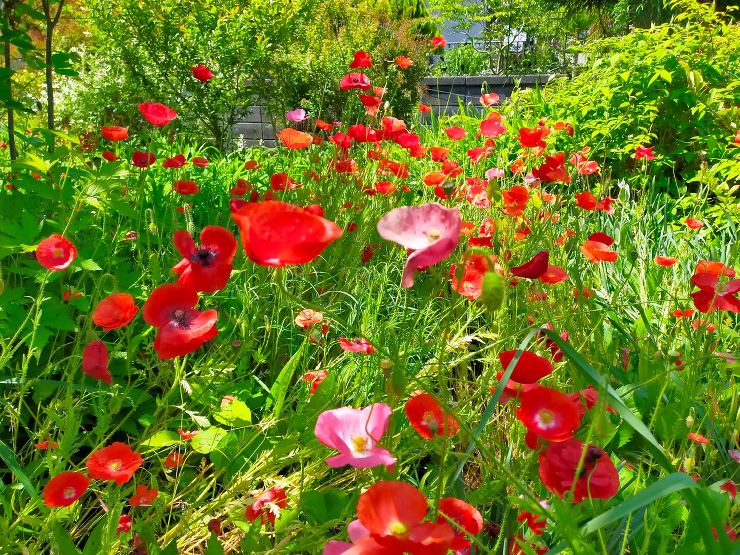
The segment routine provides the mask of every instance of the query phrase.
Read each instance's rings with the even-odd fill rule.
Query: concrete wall
[[[519,76],[470,76],[448,77],[426,77],[420,83],[421,92],[421,102],[431,106],[434,113],[451,115],[459,112],[459,103],[472,104],[477,107],[481,107],[479,99],[482,92],[492,92],[498,94],[503,102],[509,97],[517,85],[522,88],[542,87],[551,79],[563,75],[523,75]],[[269,147],[277,145],[270,117],[261,106],[255,105],[246,110],[234,127],[234,135],[237,141],[242,138],[247,147],[260,144]],[[277,121],[283,124],[282,113]]]

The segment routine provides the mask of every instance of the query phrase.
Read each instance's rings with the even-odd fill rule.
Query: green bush
[[[696,183],[708,185],[717,193],[728,193],[734,190],[740,175],[740,149],[732,145],[740,119],[740,28],[727,22],[708,7],[697,4],[691,0],[678,0],[673,6],[682,12],[671,23],[633,32],[626,36],[595,41],[583,49],[590,61],[583,71],[572,78],[554,81],[543,90],[522,91],[514,96],[514,103],[520,108],[528,108],[551,118],[571,121],[576,128],[575,147],[586,144],[592,148],[592,158],[600,160],[615,175],[622,175],[637,164],[631,157],[638,145],[653,145],[661,170],[656,177],[656,186],[668,189]]]
[[[338,83],[356,49],[371,51],[375,60],[371,73],[374,85],[384,86],[400,116],[408,116],[417,99],[417,80],[425,71],[426,37],[431,31],[417,0],[387,3],[349,3],[345,0],[301,0],[293,2],[222,0],[168,0],[143,4],[137,0],[88,0],[82,5],[96,40],[85,51],[82,79],[66,81],[61,109],[70,124],[117,122],[135,126],[136,121],[129,121],[137,103],[146,100],[161,101],[179,110],[178,130],[200,138],[209,137],[222,148],[230,143],[232,126],[242,110],[260,97],[275,116],[302,104],[314,115],[328,119],[341,117],[348,94],[340,94]],[[190,67],[202,63],[212,69],[217,77],[203,84],[192,77]],[[400,73],[392,60],[402,54],[413,58],[415,65]]]

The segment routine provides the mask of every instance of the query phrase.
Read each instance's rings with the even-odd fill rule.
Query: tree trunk
[[[52,56],[52,47],[53,27],[50,26],[51,21],[47,16],[47,28],[45,44],[46,50],[46,77],[47,109],[47,123],[48,129],[53,130],[55,126],[54,117],[54,104],[53,81],[53,69],[51,60]]]
[[[12,107],[8,105],[7,112],[8,143],[11,161],[15,161],[18,155],[15,138],[15,134],[14,111]],[[9,39],[4,40],[4,68],[11,71],[11,45]],[[6,3],[3,12],[6,28],[11,30],[11,16],[8,5]],[[9,100],[12,101],[12,77],[8,77],[8,92]]]
[[[46,19],[45,56],[46,67],[45,76],[47,99],[47,123],[48,129],[52,130],[55,128],[53,80],[53,65],[52,61],[53,49],[53,36],[54,30],[61,16],[64,0],[59,0],[56,12],[52,17],[51,8],[51,0],[42,0],[42,5]],[[53,142],[49,149],[53,151]]]

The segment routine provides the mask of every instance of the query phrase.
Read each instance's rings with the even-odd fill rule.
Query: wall
[[[506,100],[517,86],[524,88],[543,87],[550,79],[563,75],[541,75],[497,76],[428,77],[423,79],[420,85],[422,93],[420,101],[430,106],[435,114],[454,114],[459,112],[459,102],[480,107],[479,98],[482,92],[492,92],[499,95],[502,102]],[[268,147],[275,147],[276,141],[270,117],[261,106],[253,106],[244,112],[239,122],[234,125],[234,136],[238,140],[243,136],[243,142],[248,146],[261,144]]]

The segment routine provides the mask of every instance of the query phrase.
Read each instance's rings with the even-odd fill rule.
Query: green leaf
[[[33,498],[37,498],[38,494],[31,481],[17,461],[13,452],[1,439],[0,441],[0,456],[7,466],[13,473],[29,495]]]
[[[251,412],[248,406],[242,401],[238,399],[235,399],[217,412],[214,416],[215,420],[223,424],[233,426],[243,426],[248,425],[251,421]]]
[[[102,269],[97,263],[90,259],[86,259],[88,260],[83,260],[79,263],[82,268],[89,271],[101,271]]]
[[[60,555],[82,555],[82,553],[74,544],[70,537],[68,532],[58,524],[52,524],[52,529],[54,540],[59,550]]]
[[[141,447],[158,448],[166,447],[177,444],[181,441],[179,434],[175,432],[167,430],[162,430],[154,434],[146,440],[141,443]]]
[[[221,440],[226,436],[227,431],[217,426],[213,426],[196,434],[191,441],[191,445],[194,451],[204,454],[208,454],[216,448]]]
[[[299,349],[289,360],[280,372],[270,391],[270,396],[265,404],[265,411],[267,411],[274,401],[273,416],[278,419],[283,408],[286,396],[294,375],[296,369],[302,357],[306,343],[304,342]]]
[[[594,518],[581,528],[582,534],[590,534],[654,502],[675,492],[685,489],[698,487],[697,483],[685,474],[676,472],[659,480],[625,501]]]
[[[207,547],[205,555],[224,555],[224,550],[218,538],[214,532],[211,532],[211,535],[207,543]]]

